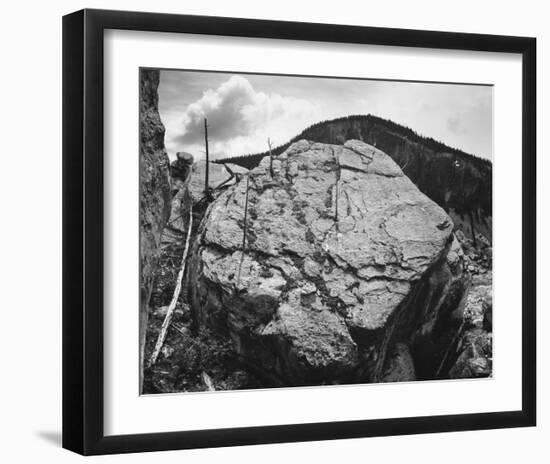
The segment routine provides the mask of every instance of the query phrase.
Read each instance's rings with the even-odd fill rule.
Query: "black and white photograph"
[[[529,0],[508,5],[494,0],[447,5],[435,0],[380,2],[221,1],[65,0],[46,2],[6,2],[2,32],[3,77],[2,254],[2,462],[73,464],[93,455],[93,464],[304,464],[338,464],[349,457],[394,463],[457,464],[543,462],[529,457],[549,455],[550,403],[543,398],[550,371],[550,337],[546,336],[545,309],[550,306],[550,207],[550,132],[546,127],[550,117],[550,30],[544,2]]]
[[[365,79],[140,68],[140,393],[152,394],[335,385],[489,378],[493,377],[492,232],[493,85]]]

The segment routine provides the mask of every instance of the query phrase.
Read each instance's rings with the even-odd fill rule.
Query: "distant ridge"
[[[422,191],[446,210],[452,217],[456,227],[463,230],[468,236],[472,236],[472,230],[481,233],[491,241],[492,231],[492,162],[449,146],[430,137],[422,136],[409,128],[388,120],[369,114],[367,115],[353,115],[317,123],[307,128],[288,142],[273,149],[273,155],[277,156],[298,140],[304,139],[320,143],[341,144],[350,139],[358,139],[375,146],[389,155],[399,164],[404,172]],[[217,160],[218,163],[233,163],[251,169],[257,166],[263,157],[270,154],[266,152]]]
[[[284,144],[278,146],[272,149],[273,154],[276,156],[284,151],[293,143],[302,139],[306,139],[324,143],[335,143],[334,141],[316,140],[309,138],[313,135],[320,135],[326,138],[328,134],[322,134],[325,130],[327,126],[343,123],[347,123],[372,125],[376,124],[393,130],[398,136],[405,137],[414,142],[424,144],[435,152],[444,151],[455,154],[462,157],[475,159],[491,166],[492,162],[484,158],[467,153],[459,149],[451,147],[430,137],[426,137],[405,126],[396,123],[390,120],[384,119],[371,114],[367,115],[352,115],[329,120],[321,121],[310,126]],[[269,151],[259,153],[249,154],[228,158],[219,159],[215,162],[224,163],[234,163],[250,169],[258,165],[261,159],[265,156],[269,155]],[[342,143],[351,138],[361,138],[356,136],[340,140]]]

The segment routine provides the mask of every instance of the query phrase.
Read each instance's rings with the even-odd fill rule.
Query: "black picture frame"
[[[82,10],[63,17],[63,448],[86,455],[289,442],[532,426],[536,424],[536,114],[536,38],[425,31],[336,25],[100,10]],[[104,408],[103,385],[103,203],[103,55],[104,33],[105,29],[186,33],[280,39],[476,51],[503,52],[521,55],[523,72],[522,131],[522,234],[523,297],[522,308],[522,405],[520,410],[484,413],[301,424],[131,435],[105,436],[103,430]]]

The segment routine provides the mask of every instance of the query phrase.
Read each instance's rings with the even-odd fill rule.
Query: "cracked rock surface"
[[[353,139],[340,146],[302,141],[295,143],[271,162],[268,156],[249,173],[247,210],[245,215],[247,179],[243,177],[218,197],[209,207],[194,243],[189,265],[188,281],[189,295],[196,321],[230,336],[237,352],[249,363],[288,384],[302,385],[381,380],[388,351],[393,353],[397,342],[411,336],[399,324],[404,321],[413,328],[421,325],[430,308],[419,308],[419,294],[430,289],[442,300],[441,292],[449,288],[452,274],[439,271],[451,248],[453,224],[445,211],[418,190],[389,156],[372,146]]]

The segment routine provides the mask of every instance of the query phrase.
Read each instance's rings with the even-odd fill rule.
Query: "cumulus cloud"
[[[204,156],[204,117],[208,117],[210,159],[262,152],[267,149],[267,137],[271,139],[274,146],[285,143],[313,123],[346,115],[371,113],[409,127],[421,134],[432,137],[449,145],[480,156],[492,158],[492,88],[487,86],[441,84],[319,78],[302,78],[287,76],[218,73],[187,71],[162,71],[159,89],[159,111],[166,130],[165,143],[169,155],[173,160],[177,151],[191,152],[197,160]]]
[[[245,77],[234,75],[216,88],[205,91],[200,99],[188,105],[182,117],[181,133],[174,137],[173,143],[190,146],[202,144],[204,139],[204,117],[208,119],[208,131],[214,154],[220,156],[235,155],[253,151],[265,151],[266,138],[269,137],[281,143],[293,136],[306,125],[315,121],[318,111],[314,104],[309,101],[273,93],[258,92]]]

